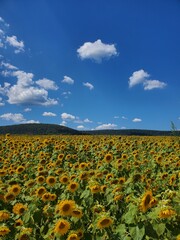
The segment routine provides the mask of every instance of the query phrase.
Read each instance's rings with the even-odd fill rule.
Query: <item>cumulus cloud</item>
[[[44,79],[41,79],[37,81],[36,80],[36,84],[43,88],[49,90],[47,89],[53,90],[57,90],[58,88],[58,87],[55,82],[46,78],[42,78]]]
[[[16,36],[12,35],[14,36],[9,37],[8,35],[6,38],[7,43],[11,46],[15,48],[15,53],[19,53],[24,51],[24,42],[22,41],[18,41]]]
[[[85,120],[84,118],[84,123],[92,123],[92,121],[87,118]]]
[[[138,84],[143,83],[146,79],[146,78],[150,76],[149,74],[142,69],[141,70],[133,72],[132,76],[129,78],[129,87],[132,87]]]
[[[143,85],[144,85],[144,90],[151,90],[157,88],[163,89],[164,88],[168,85],[167,84],[158,80],[146,80]]]
[[[7,113],[0,115],[0,118],[4,120],[16,122],[24,122],[25,120],[24,116],[20,113],[13,113],[15,114],[11,113]]]
[[[141,122],[143,120],[139,118],[135,118],[131,121],[136,122]]]
[[[64,79],[60,82],[70,84],[72,84],[70,85],[74,84],[74,80],[71,78],[67,76],[64,76]]]
[[[67,122],[64,120],[63,120],[60,125],[65,126],[66,126]]]
[[[167,85],[167,84],[161,81],[157,80],[150,80],[152,79],[148,80],[148,79],[150,76],[149,74],[142,69],[141,70],[133,72],[132,76],[129,79],[129,86],[130,88],[133,87],[138,84],[142,84],[144,88],[144,90],[151,90],[156,88],[161,89],[165,88]]]
[[[41,115],[43,116],[47,116],[52,117],[56,116],[56,114],[51,112],[45,112]]]
[[[97,130],[111,129],[114,129],[118,126],[116,124],[108,123],[109,124],[104,124],[100,125],[95,128]]]
[[[77,129],[84,129],[84,126],[83,125],[79,125],[78,127],[77,125]]]
[[[54,105],[58,103],[57,100],[48,98],[48,91],[43,88],[39,88],[34,86],[34,81],[32,80],[34,76],[32,73],[27,73],[23,71],[16,71],[12,73],[12,77],[13,76],[17,78],[17,83],[11,86],[9,85],[3,87],[3,89],[0,88],[0,91],[4,91],[5,92],[8,99],[7,101],[11,104],[31,105],[41,105],[45,106]]]
[[[117,50],[114,44],[107,44],[103,43],[100,39],[94,42],[86,42],[78,49],[77,50],[78,55],[82,60],[87,59],[95,60],[97,62],[101,62],[103,58],[109,58],[112,56],[117,56],[118,54]]]
[[[62,113],[61,116],[62,119],[65,120],[75,120],[75,116],[72,115],[67,113]]]
[[[94,89],[94,87],[91,83],[87,82],[82,84],[84,85],[82,86],[84,86],[90,89],[90,90]]]

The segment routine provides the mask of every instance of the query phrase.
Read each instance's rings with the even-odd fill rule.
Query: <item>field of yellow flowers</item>
[[[66,240],[140,240],[145,239],[149,240],[158,239],[166,240],[180,239],[180,153],[180,137],[174,137],[98,136],[12,136],[8,134],[0,136],[0,239],[13,240],[56,240],[61,239]]]

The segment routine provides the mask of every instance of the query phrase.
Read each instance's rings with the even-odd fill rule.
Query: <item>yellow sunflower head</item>
[[[67,233],[70,228],[70,224],[67,220],[63,219],[60,219],[60,221],[59,219],[55,225],[54,229],[54,233],[58,235],[63,235]]]
[[[74,201],[72,200],[62,200],[57,206],[56,210],[58,211],[61,216],[69,216],[71,215],[73,210],[74,210],[76,205]]]

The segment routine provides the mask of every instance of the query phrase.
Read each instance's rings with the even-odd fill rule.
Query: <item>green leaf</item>
[[[116,229],[116,232],[121,234],[125,234],[126,232],[126,225],[124,224],[119,224]]]
[[[140,228],[137,226],[133,227],[131,227],[129,228],[130,234],[133,239],[134,240],[142,240],[145,234],[145,230],[144,226],[141,228]]]
[[[157,224],[153,225],[153,228],[156,232],[158,236],[161,236],[164,232],[166,227],[164,223],[159,223],[161,224]]]

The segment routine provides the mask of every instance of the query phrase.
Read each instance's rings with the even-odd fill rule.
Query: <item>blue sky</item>
[[[177,128],[180,129],[180,0],[174,0],[110,0],[77,0],[30,0],[0,0],[0,125],[7,125],[23,123],[48,123],[61,124],[78,130],[97,129],[147,129],[170,130],[172,120]]]

